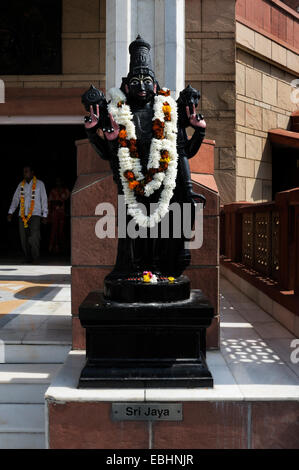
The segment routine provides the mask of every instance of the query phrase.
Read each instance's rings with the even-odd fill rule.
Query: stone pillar
[[[158,81],[161,86],[165,86],[171,90],[177,98],[179,92],[185,88],[185,0],[155,0],[155,69]]]
[[[106,90],[109,90],[111,87],[120,86],[122,77],[127,75],[128,71],[129,57],[129,53],[128,48],[131,41],[131,0],[110,0],[106,2]]]
[[[160,86],[167,86],[176,97],[180,91],[185,88],[185,31],[184,26],[185,0],[112,0],[107,2],[106,23],[107,36],[106,45],[106,91],[113,86],[120,86],[122,77],[127,75],[129,66],[129,55],[128,48],[130,43],[139,34],[152,45],[151,54],[156,76]]]

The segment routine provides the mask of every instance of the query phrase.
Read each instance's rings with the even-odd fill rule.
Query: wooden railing
[[[281,288],[287,290],[294,290],[295,294],[299,294],[299,188],[277,193],[275,200],[269,203],[260,203],[254,204],[243,202],[224,205],[221,212],[221,254],[232,261],[239,262],[263,275],[277,281]]]

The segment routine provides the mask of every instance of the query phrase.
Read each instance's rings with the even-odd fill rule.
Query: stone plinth
[[[108,162],[101,159],[92,148],[87,139],[76,141],[77,149],[77,165],[78,177],[72,193],[72,304],[73,326],[73,349],[85,349],[85,333],[79,322],[78,313],[79,306],[90,291],[102,289],[104,277],[111,271],[115,261],[117,248],[117,239],[106,238],[100,239],[96,237],[95,226],[100,217],[95,214],[96,206],[102,202],[110,202],[117,208],[117,191]],[[219,195],[213,174],[214,170],[214,148],[215,142],[211,140],[204,140],[199,152],[190,162],[195,191],[204,195],[207,201],[203,217],[203,246],[199,249],[191,250],[192,261],[185,273],[191,280],[191,288],[196,289],[201,289],[212,304],[215,314],[212,324],[207,331],[207,348],[219,348]]]
[[[220,351],[211,351],[207,353],[207,362],[214,379],[214,388],[148,389],[77,389],[80,374],[85,362],[85,353],[81,351],[72,351],[64,365],[46,393],[47,427],[48,447],[52,449],[214,449],[298,449],[298,433],[299,393],[296,379],[280,385],[270,376],[268,363],[253,366],[250,362],[239,363],[239,381],[235,380],[229,367],[234,367],[225,361]],[[183,421],[112,421],[111,416],[112,403],[133,403],[182,403]],[[256,373],[252,374],[252,367],[261,368],[260,372],[261,382],[256,383]],[[240,367],[244,371],[240,380]],[[285,364],[282,368],[289,369]]]
[[[136,301],[121,302],[107,299],[101,291],[91,292],[80,306],[79,315],[81,324],[86,330],[86,364],[80,375],[79,388],[129,388],[168,387],[172,388],[189,387],[213,387],[213,380],[206,363],[206,328],[210,326],[214,313],[212,306],[200,290],[188,291],[189,298],[169,302],[170,294],[167,301],[148,302]],[[146,292],[156,286],[145,285],[142,290]],[[121,285],[128,293],[129,287]],[[166,286],[162,286],[161,291],[165,292]],[[180,291],[180,286],[174,286]]]

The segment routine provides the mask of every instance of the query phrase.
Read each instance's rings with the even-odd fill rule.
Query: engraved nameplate
[[[132,420],[169,421],[182,421],[183,417],[182,404],[166,403],[112,403],[112,420],[119,421],[128,420]]]

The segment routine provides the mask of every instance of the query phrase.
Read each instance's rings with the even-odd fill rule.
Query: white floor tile
[[[259,334],[255,330],[250,323],[226,323],[224,320],[221,325],[221,330],[220,335],[223,340],[233,339],[240,340],[240,339],[247,340],[247,339],[256,340],[260,339]]]
[[[253,324],[253,325],[258,322],[273,322],[273,317],[268,314],[263,310],[256,305],[256,307],[254,308],[247,309],[242,307],[238,310],[244,319]]]
[[[258,333],[263,339],[274,338],[294,338],[293,334],[277,322],[275,321],[271,321],[273,322],[259,323],[255,323],[254,326],[255,329]]]
[[[54,315],[49,317],[46,321],[42,323],[39,329],[40,330],[48,329],[53,330],[58,330],[58,329],[62,330],[66,330],[66,329],[70,331],[72,327],[72,320],[71,316]]]
[[[64,362],[66,357],[68,353],[71,348],[71,345],[63,345],[59,344],[55,345],[51,344],[38,344],[10,344],[5,346],[4,357],[4,363],[25,363],[23,364],[31,363],[52,363],[50,364],[56,363],[60,364]]]
[[[225,323],[225,324],[229,323],[233,323],[248,324],[249,322],[241,316],[241,315],[238,311],[231,309],[221,309],[220,312],[220,316],[221,322]]]
[[[36,404],[0,404],[0,435],[4,432],[17,432],[40,433],[44,433],[44,405]]]
[[[293,340],[289,338],[272,338],[266,340],[268,345],[276,352],[279,356],[293,371],[299,377],[299,339]]]
[[[14,433],[8,432],[10,433],[0,433],[0,449],[45,449],[45,433]]]
[[[29,315],[24,313],[20,313],[15,317],[3,326],[0,331],[0,335],[4,330],[11,330],[22,333],[27,331],[34,330],[38,329],[41,325],[46,319],[44,315]]]
[[[60,366],[56,364],[0,364],[0,383],[2,384],[21,383],[25,384],[30,383],[50,383],[54,376],[58,371]]]
[[[273,400],[278,399],[283,400],[294,399],[299,400],[299,378],[284,364],[240,364],[230,363],[229,367],[241,391],[246,399],[271,399]]]
[[[22,341],[22,344],[51,344],[55,345],[57,344],[61,345],[63,344],[67,344],[71,345],[72,339],[72,334],[70,329],[53,329],[41,328],[27,333],[26,333]]]
[[[245,340],[239,339],[234,339],[222,340],[221,345],[221,351],[227,363],[249,365],[272,364],[283,364],[284,362],[274,349],[270,347],[266,341],[260,338],[258,339],[249,339]]]
[[[25,332],[21,330],[9,329],[3,327],[1,328],[0,329],[0,341],[2,341],[6,344],[21,344],[23,338],[25,334]]]

